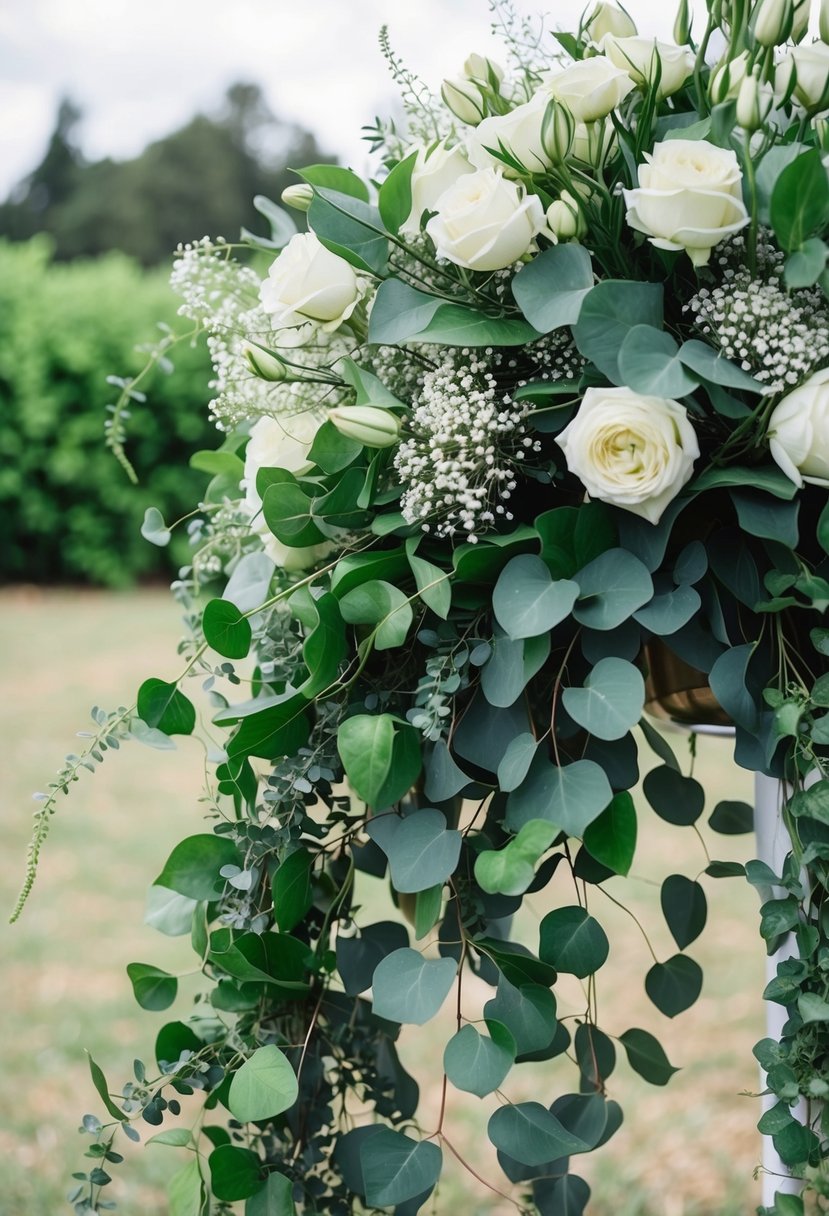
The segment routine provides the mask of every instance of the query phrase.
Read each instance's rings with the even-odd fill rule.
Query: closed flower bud
[[[760,0],[754,19],[754,38],[759,45],[768,48],[781,44],[787,40],[792,29],[793,11],[793,0]]]
[[[473,53],[467,57],[463,65],[463,75],[469,80],[486,85],[496,91],[498,87],[504,78],[504,69],[496,62],[477,53]]]
[[[712,104],[717,105],[730,100],[736,100],[742,83],[745,78],[748,68],[748,52],[744,51],[733,59],[722,62],[712,73],[709,84],[709,94]]]
[[[583,26],[583,30],[594,43],[598,44],[605,35],[609,33],[621,37],[634,36],[637,32],[636,26],[628,14],[616,4],[609,3],[605,0],[598,0]]]
[[[388,410],[380,407],[355,405],[332,408],[328,412],[328,418],[341,434],[369,448],[379,449],[393,446],[399,442],[402,423],[398,417]]]
[[[680,0],[673,28],[673,36],[674,42],[678,45],[683,45],[688,43],[690,37],[692,21],[690,13],[688,0]]]
[[[242,346],[242,356],[252,374],[256,377],[269,382],[277,382],[284,381],[288,375],[287,367],[278,356],[264,347],[245,341]]]
[[[812,126],[818,146],[824,155],[829,149],[829,121],[825,118],[817,118],[812,121]]]
[[[296,183],[287,187],[282,191],[281,198],[285,205],[301,212],[307,212],[313,199],[313,189],[311,185],[306,183]]]
[[[547,208],[546,215],[548,227],[553,235],[560,241],[579,239],[586,234],[587,227],[583,213],[575,197],[568,191],[562,191],[560,197]]]
[[[561,163],[567,159],[573,146],[576,124],[572,113],[567,105],[553,99],[547,103],[541,127],[541,144],[551,164]]]
[[[821,41],[825,43],[829,43],[829,0],[820,0],[819,15],[819,36]]]
[[[761,84],[759,80],[759,72],[755,68],[755,73],[750,76],[746,76],[741,85],[736,104],[736,123],[747,132],[752,133],[759,129],[763,124],[771,108],[773,100],[773,95],[770,88]]]
[[[475,82],[462,77],[444,79],[441,86],[441,95],[445,105],[458,120],[465,124],[475,126],[483,120],[487,112],[487,107],[480,90]]]
[[[799,44],[805,36],[808,30],[810,17],[811,0],[795,0],[792,25],[789,37],[792,42]]]

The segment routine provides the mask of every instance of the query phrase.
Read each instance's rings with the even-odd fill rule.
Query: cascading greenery
[[[171,1216],[228,1212],[244,1200],[246,1216],[390,1209],[410,1216],[433,1194],[445,1164],[472,1170],[452,1142],[453,1090],[485,1098],[486,1130],[506,1179],[486,1183],[543,1216],[585,1211],[590,1195],[576,1163],[620,1128],[612,1074],[620,1053],[645,1081],[664,1086],[676,1070],[650,1028],[619,1026],[598,996],[608,947],[599,909],[606,880],[629,874],[637,841],[638,745],[661,762],[644,777],[644,798],[664,821],[695,828],[706,793],[643,714],[650,663],[662,647],[699,672],[736,729],[736,762],[789,783],[782,814],[792,848],[783,870],[709,860],[708,878],[745,877],[764,893],[760,929],[770,951],[792,944],[765,996],[788,1010],[782,1038],[755,1049],[777,1102],[760,1121],[786,1166],[820,1195],[829,1194],[826,1079],[829,1015],[829,674],[829,630],[820,625],[829,601],[829,403],[827,278],[829,182],[822,158],[829,47],[806,45],[800,5],[713,5],[701,43],[693,44],[681,9],[675,47],[639,37],[625,12],[601,2],[554,54],[503,4],[496,10],[516,71],[473,55],[437,100],[404,73],[414,147],[381,123],[371,135],[385,153],[376,183],[341,168],[310,166],[288,199],[307,211],[308,235],[265,200],[277,256],[265,283],[234,263],[231,246],[206,243],[184,251],[175,276],[187,314],[210,332],[223,445],[199,464],[214,475],[191,531],[195,557],[174,588],[189,627],[179,676],[145,680],[133,707],[97,717],[94,741],[64,769],[41,817],[25,897],[56,794],[128,734],[162,749],[172,736],[204,732],[211,742],[207,826],[175,847],[150,890],[149,921],[165,934],[190,936],[203,980],[192,1014],[162,1027],[154,1055],[117,1094],[91,1065],[107,1121],[85,1116],[92,1167],[76,1176],[76,1216],[103,1211],[120,1135],[138,1140],[141,1122],[191,1155],[170,1188]],[[656,1011],[673,1019],[697,1001],[704,976],[688,952],[707,921],[703,884],[673,873],[663,879],[660,904],[677,949],[642,977]],[[446,1003],[455,1012],[441,1065],[442,1100],[436,1127],[418,1122],[418,1087],[397,1054],[400,1029],[428,1023]],[[570,1092],[513,1101],[510,1077],[567,1053],[574,1063]],[[127,969],[140,1006],[165,1011],[177,999],[177,977],[139,961]],[[751,830],[751,807],[721,801],[709,821],[725,834]],[[389,910],[379,921],[364,904],[367,876],[389,880]],[[530,937],[512,922],[528,895],[548,909]],[[198,1090],[204,1106],[191,1128],[162,1126]],[[559,975],[581,980],[582,1006],[558,1008]],[[154,510],[143,533],[163,545],[171,532]],[[775,1216],[802,1213],[802,1197],[778,1195]],[[704,52],[719,27],[727,48],[712,68]]]

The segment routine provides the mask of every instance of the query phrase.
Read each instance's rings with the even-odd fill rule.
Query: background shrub
[[[128,451],[141,483],[134,487],[103,442],[104,406],[118,394],[105,380],[111,374],[126,376],[139,372],[147,357],[135,350],[136,343],[157,341],[159,320],[185,330],[189,323],[176,318],[177,301],[167,286],[167,270],[145,271],[123,254],[113,252],[93,261],[54,264],[48,237],[17,244],[0,244],[0,582],[86,582],[121,587],[150,576],[168,576],[186,557],[187,548],[160,550],[147,543],[138,532],[147,505],[159,506],[168,522],[191,508],[206,484],[205,475],[188,469],[188,458],[199,448],[217,446],[216,431],[207,420],[206,387],[210,372],[205,350],[182,343],[171,352],[176,369],[170,377],[156,372],[146,384],[148,403],[133,406],[128,426]]]

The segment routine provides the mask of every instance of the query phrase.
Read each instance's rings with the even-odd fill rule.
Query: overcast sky
[[[239,78],[261,83],[272,109],[281,117],[298,120],[315,132],[324,147],[359,167],[366,160],[360,144],[360,126],[390,106],[395,91],[376,46],[381,23],[389,23],[393,43],[408,64],[432,84],[455,72],[471,49],[498,55],[490,35],[487,0],[2,0],[0,7],[0,197],[38,161],[52,126],[58,98],[69,93],[85,111],[81,140],[87,157],[129,157],[187,120],[196,110],[215,108],[226,86]],[[669,38],[673,19],[673,0],[627,0],[640,29]],[[583,0],[547,0],[558,25],[573,26],[583,6]],[[515,0],[518,10],[531,15],[543,7],[542,0]]]

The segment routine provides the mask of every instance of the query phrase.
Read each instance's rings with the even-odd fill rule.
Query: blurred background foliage
[[[0,582],[79,583],[124,587],[149,578],[168,578],[187,557],[187,542],[159,551],[138,533],[146,506],[156,505],[169,521],[192,509],[206,483],[205,475],[188,469],[188,458],[199,448],[217,446],[217,434],[207,418],[209,365],[204,347],[176,346],[171,376],[155,372],[145,386],[148,403],[131,407],[127,446],[141,483],[135,488],[104,444],[105,407],[118,393],[107,382],[107,375],[130,377],[142,369],[147,356],[134,348],[158,341],[160,321],[184,332],[190,325],[176,318],[177,301],[166,283],[175,245],[207,235],[237,239],[241,227],[263,227],[251,201],[256,193],[278,200],[283,187],[295,179],[288,169],[328,159],[309,132],[277,120],[266,107],[258,85],[235,84],[214,116],[199,116],[129,161],[86,162],[76,138],[81,114],[69,100],[60,105],[53,133],[41,162],[0,207],[0,509],[6,522],[0,550]]]

